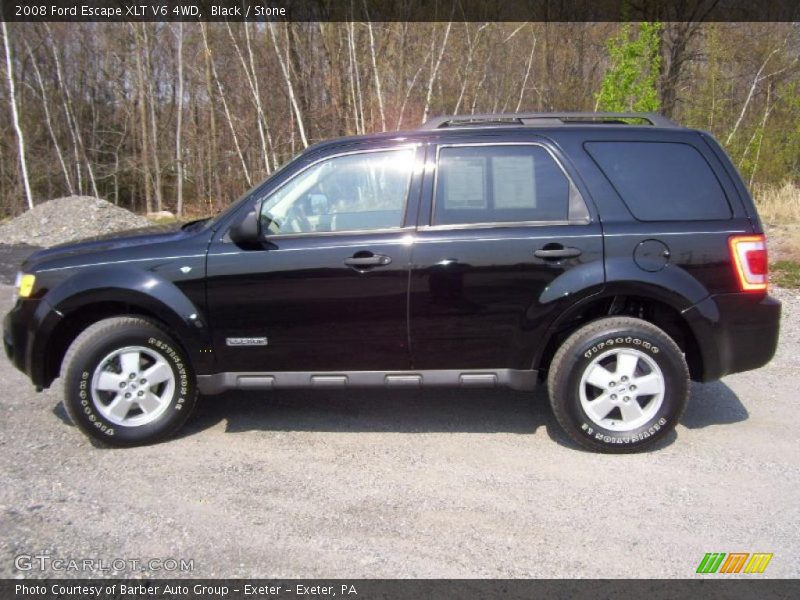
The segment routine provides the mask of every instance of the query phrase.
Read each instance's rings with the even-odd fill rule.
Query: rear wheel
[[[156,442],[172,434],[184,423],[195,403],[196,393],[194,375],[182,349],[167,333],[150,321],[136,317],[117,317],[95,323],[79,335],[70,347],[64,362],[64,403],[71,420],[94,441],[110,446],[132,446]]]
[[[643,320],[626,317],[611,317],[589,323],[572,334],[559,349],[553,359],[548,378],[550,400],[556,419],[570,437],[584,447],[601,452],[635,452],[652,447],[675,427],[685,408],[688,394],[688,369],[682,353],[673,340],[659,328]]]

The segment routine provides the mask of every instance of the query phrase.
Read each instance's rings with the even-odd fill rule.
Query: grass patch
[[[781,287],[787,288],[800,289],[800,262],[789,260],[781,260],[775,262],[770,266],[771,282]]]
[[[753,194],[759,214],[763,221],[776,224],[800,223],[800,189],[792,183],[787,182],[781,186],[769,185],[759,185],[753,186]]]

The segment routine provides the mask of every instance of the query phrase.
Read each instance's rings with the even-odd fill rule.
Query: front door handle
[[[391,259],[389,256],[381,255],[372,255],[368,256],[355,256],[344,259],[344,264],[348,266],[360,268],[375,266],[384,266],[391,263]]]
[[[573,247],[553,246],[548,245],[544,248],[535,251],[534,254],[537,258],[550,259],[573,258],[581,255],[581,250]]]

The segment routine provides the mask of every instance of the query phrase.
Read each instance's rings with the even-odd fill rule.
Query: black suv
[[[344,138],[317,144],[250,191],[216,218],[187,224],[178,232],[72,244],[37,252],[23,265],[16,304],[4,322],[6,354],[41,390],[62,375],[65,405],[74,423],[94,440],[121,447],[152,442],[174,433],[188,418],[198,395],[234,389],[333,388],[507,387],[527,391],[546,379],[554,415],[569,436],[587,449],[624,453],[649,448],[677,425],[687,402],[689,379],[707,381],[765,365],[776,351],[781,305],[767,294],[767,258],[763,231],[751,197],[730,161],[713,137],[652,114],[532,114],[453,115],[428,121],[420,130]]]

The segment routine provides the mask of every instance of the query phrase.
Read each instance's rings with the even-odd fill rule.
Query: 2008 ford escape
[[[709,133],[683,128],[656,114],[546,113],[454,116],[433,119],[417,131],[344,138],[315,145],[213,219],[188,224],[179,232],[73,244],[37,252],[22,267],[16,304],[4,321],[4,343],[8,356],[40,389],[63,377],[65,405],[73,421],[94,440],[121,447],[152,442],[173,434],[187,419],[198,395],[238,389],[443,386],[531,388],[546,380],[554,414],[568,435],[584,447],[608,453],[647,449],[675,427],[687,402],[689,380],[706,381],[762,366],[774,356],[781,306],[767,294],[767,259],[764,235],[752,200],[731,162]]]

